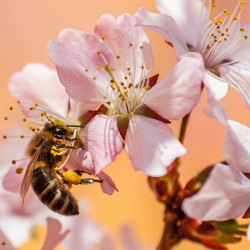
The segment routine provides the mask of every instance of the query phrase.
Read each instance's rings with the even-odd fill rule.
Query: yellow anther
[[[42,118],[39,120],[43,122],[45,120]]]
[[[212,48],[208,45],[207,44],[207,49],[211,49]]]
[[[88,68],[85,68],[85,71],[88,72]]]
[[[30,129],[34,132],[35,131],[35,127],[30,127]]]
[[[127,68],[128,71],[130,71],[130,68]]]
[[[20,104],[20,100],[18,100],[17,103]]]
[[[96,80],[96,77],[94,75],[93,79]]]
[[[214,43],[215,43],[219,40],[217,40],[215,38]]]
[[[214,17],[212,17],[209,19],[213,21],[214,19]]]
[[[112,83],[114,83],[114,80],[112,79],[109,81]]]
[[[228,11],[225,9],[223,9],[223,12],[226,13]]]
[[[33,110],[35,108],[32,107],[28,110]]]
[[[115,69],[116,68],[111,68],[111,71],[114,71]]]
[[[235,21],[239,19],[236,17],[233,18],[234,22]]]
[[[245,2],[246,1],[240,1],[240,3],[242,6]]]
[[[7,116],[3,119],[8,120],[8,117]]]
[[[38,128],[35,130],[40,131],[40,129]]]
[[[48,117],[48,121],[51,121],[51,117]],[[42,119],[41,118],[41,120],[42,120]]]
[[[12,160],[12,164],[16,165],[14,164],[16,164],[16,160]]]
[[[244,28],[240,28],[240,31],[243,32],[246,30]]]
[[[99,70],[102,68],[98,66],[96,69]]]
[[[218,29],[217,33],[221,33],[220,29],[219,31]]]
[[[149,70],[150,68],[150,66],[146,66],[146,69]]]
[[[150,86],[145,86],[144,88],[145,90],[149,90],[150,88]]]
[[[96,54],[100,54],[102,52],[98,51],[97,50]]]
[[[228,16],[230,15],[229,12],[226,12],[225,15]]]
[[[221,33],[221,36],[224,36],[224,33]]]
[[[102,40],[105,40],[105,36],[102,36]]]
[[[141,66],[141,69],[144,69],[144,66]]]
[[[246,41],[248,37],[245,35],[244,38]]]
[[[57,140],[54,136],[53,138],[53,142],[56,142]]]
[[[134,45],[132,44],[131,42],[129,45],[130,47]]]
[[[5,135],[2,136],[4,137],[2,138],[7,139],[7,136]]]
[[[23,121],[26,122],[28,120],[25,118],[23,118]]]
[[[24,135],[21,135],[20,138],[24,138]]]
[[[121,56],[117,56],[117,59],[121,58],[119,57]]]
[[[143,46],[140,46],[140,49],[143,49]]]
[[[35,103],[34,106],[37,107],[38,105],[38,103]]]
[[[56,172],[57,171],[60,169],[57,167],[54,168]]]
[[[227,32],[227,36],[230,36],[229,32],[228,34]]]
[[[58,151],[61,152],[63,151],[63,148],[59,148]]]
[[[128,79],[125,75],[124,79],[127,80]]]
[[[44,110],[41,114],[41,116],[45,116],[46,114],[46,112]]]
[[[124,82],[119,83],[123,86],[124,84]]]
[[[225,31],[228,32],[229,30],[229,28],[226,28]]]
[[[21,174],[23,172],[23,168],[21,167],[20,167],[16,169],[16,173],[19,174]]]
[[[224,38],[224,41],[227,41],[227,38]]]
[[[240,7],[237,9],[242,10],[242,6],[238,6]]]
[[[13,110],[13,107],[11,105],[10,110]]]
[[[50,147],[54,150],[56,150],[56,146],[54,146]]]
[[[215,28],[220,29],[220,26],[219,25]]]

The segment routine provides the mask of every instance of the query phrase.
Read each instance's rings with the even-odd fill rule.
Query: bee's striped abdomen
[[[64,186],[58,178],[54,170],[49,167],[45,166],[46,167],[39,167],[34,170],[31,183],[34,191],[42,202],[53,211],[63,215],[67,215],[67,216],[79,214],[78,205],[77,201],[71,193]]]

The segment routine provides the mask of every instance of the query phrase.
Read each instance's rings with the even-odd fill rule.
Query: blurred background
[[[116,18],[124,12],[134,15],[138,7],[144,7],[149,11],[158,13],[154,0],[136,0],[132,1],[122,0],[70,0],[45,0],[41,1],[27,0],[0,0],[0,7],[0,56],[0,90],[0,133],[15,121],[6,121],[2,118],[9,114],[9,106],[13,106],[16,101],[11,95],[7,87],[8,78],[14,73],[21,70],[26,63],[33,62],[41,62],[52,68],[54,67],[46,52],[46,45],[49,39],[56,39],[60,31],[65,28],[72,28],[92,33],[96,22],[105,12],[111,14]],[[163,216],[164,206],[156,201],[155,195],[150,190],[147,183],[147,177],[142,173],[134,171],[126,154],[124,152],[117,157],[114,163],[106,168],[106,172],[110,175],[118,187],[119,191],[110,196],[103,194],[98,185],[80,186],[73,189],[75,194],[91,201],[91,208],[88,215],[94,218],[110,231],[115,241],[116,250],[121,246],[119,235],[120,227],[125,224],[130,224],[134,229],[136,236],[150,246],[156,246],[160,239],[163,228]],[[192,113],[184,143],[188,151],[182,159],[181,174],[181,181],[183,185],[203,168],[218,161],[222,160],[221,148],[223,140],[224,127],[219,123],[206,117],[203,113],[203,109],[208,106],[206,102],[207,94],[205,89],[199,104]],[[166,44],[163,38],[150,31],[146,31],[152,44],[155,61],[155,67],[151,75],[159,73],[161,79],[169,72],[176,62],[174,50]],[[229,92],[222,102],[228,110],[229,118],[250,126],[250,113],[245,107],[238,93],[230,87]],[[39,228],[39,237],[32,239],[19,249],[39,249],[45,237],[45,228]],[[237,0],[216,0],[216,8],[218,12],[225,8],[231,13],[238,2]],[[206,248],[194,243],[183,241],[173,249],[179,250],[186,249],[204,249]],[[242,21],[250,21],[250,3],[246,2],[242,15]],[[245,249],[250,247],[250,242],[245,241],[235,245],[230,245],[228,249]],[[178,137],[180,122],[173,122],[170,126]],[[1,147],[4,147],[4,142],[1,138]],[[65,249],[61,247],[57,249]]]

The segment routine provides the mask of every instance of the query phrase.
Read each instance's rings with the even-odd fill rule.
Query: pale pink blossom
[[[47,218],[47,232],[45,240],[41,249],[42,250],[54,250],[67,236],[70,231],[68,230],[61,234],[62,226],[58,220],[51,218]],[[4,250],[15,250],[15,249],[12,244],[2,231],[0,230],[0,241],[1,245]],[[22,230],[18,231],[21,232],[21,231]]]
[[[41,118],[41,113],[45,111],[53,119],[58,118],[66,125],[81,125],[78,119],[90,109],[98,106],[95,105],[80,103],[70,98],[66,93],[63,86],[60,83],[56,72],[41,64],[29,64],[24,67],[23,71],[14,74],[10,79],[8,84],[11,91],[15,98],[20,101],[21,108],[27,117],[26,120],[37,123],[40,128],[46,122],[46,118]],[[84,153],[78,148],[77,153],[83,158],[74,160],[80,164],[74,164],[74,170],[78,169],[95,174],[95,164],[98,168],[103,163],[103,167],[110,164],[115,158],[116,154],[122,150],[122,145],[116,132],[111,129],[108,142],[106,134],[99,132],[99,117],[94,117],[87,126],[83,127],[80,137],[85,146]],[[26,147],[31,137],[23,138],[7,138],[8,144],[13,143],[11,147],[5,148],[3,155],[0,159],[6,162],[7,158],[11,164],[11,160],[26,159],[18,162],[10,168],[3,181],[3,186],[8,190],[14,192],[19,192],[21,183],[24,173],[18,175],[15,170],[19,167],[23,167],[28,165],[29,160],[25,154]],[[104,180],[101,184],[103,191],[108,194],[112,194],[117,189],[111,178],[101,171],[98,175]],[[28,108],[38,102],[37,108],[31,111]],[[85,164],[84,159],[88,157],[90,159],[89,164]],[[12,129],[12,134],[19,131]],[[71,154],[73,151],[67,151],[66,154]],[[89,150],[93,148],[98,148],[98,150]],[[82,132],[86,136],[81,136]],[[77,128],[76,133],[80,132]],[[13,118],[10,115],[8,119]],[[68,163],[66,166],[71,167]]]
[[[55,65],[61,82],[65,87],[68,94],[77,101],[92,104],[103,104],[107,109],[106,114],[99,117],[102,128],[106,127],[104,132],[107,136],[111,133],[110,128],[115,131],[119,130],[125,142],[125,149],[135,169],[140,170],[151,176],[163,176],[167,171],[166,166],[170,165],[176,158],[185,154],[186,150],[174,136],[170,128],[163,123],[173,119],[181,119],[193,109],[199,100],[204,72],[204,67],[201,56],[196,53],[189,53],[181,57],[179,62],[173,69],[168,76],[154,86],[150,86],[150,82],[147,78],[154,65],[151,46],[145,34],[141,28],[136,28],[134,19],[126,13],[116,19],[112,16],[105,14],[98,21],[95,28],[94,34],[87,33],[71,29],[66,29],[61,31],[57,40],[51,40],[48,44],[48,54]],[[103,169],[100,165],[96,173]],[[152,112],[159,117],[154,119]]]
[[[250,206],[250,181],[242,172],[249,173],[250,169],[249,165],[250,161],[250,155],[249,151],[250,143],[249,137],[250,133],[250,128],[231,120],[228,120],[225,108],[216,99],[209,99],[208,103],[212,109],[205,109],[205,114],[210,117],[216,119],[226,126],[222,151],[224,157],[228,165],[218,163],[214,166],[205,182],[199,191],[191,197],[185,199],[182,205],[183,211],[190,217],[195,219],[200,222],[209,220],[220,221],[234,219],[244,214]],[[250,241],[249,233],[246,235]]]
[[[250,46],[249,42],[250,28],[249,24],[244,24],[240,23],[241,13],[244,7],[244,1],[240,1],[233,13],[228,13],[225,8],[221,13],[216,14],[217,9],[213,7],[213,1],[209,1],[209,11],[205,5],[205,1],[197,0],[180,0],[176,1],[170,0],[156,0],[156,5],[158,9],[162,14],[154,14],[149,12],[144,8],[140,8],[136,13],[135,18],[138,26],[150,29],[160,34],[173,45],[177,58],[190,51],[194,51],[200,53],[203,57],[206,70],[206,75],[204,79],[204,83],[207,88],[210,97],[220,99],[226,95],[228,88],[228,84],[238,90],[247,108],[250,109],[250,74],[249,70],[250,64]]]

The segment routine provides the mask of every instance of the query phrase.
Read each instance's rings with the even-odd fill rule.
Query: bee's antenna
[[[83,128],[83,126],[79,125],[65,125],[68,127],[79,127]]]

